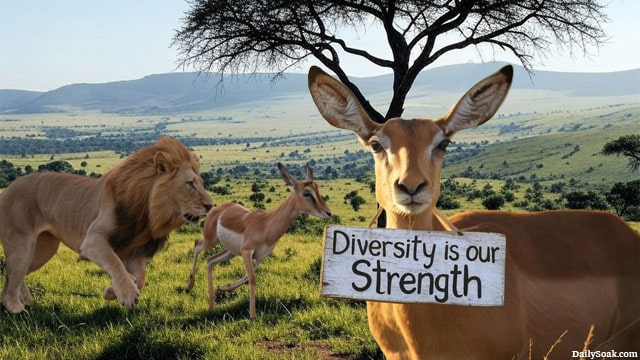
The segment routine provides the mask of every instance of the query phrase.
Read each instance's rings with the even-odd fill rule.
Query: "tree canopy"
[[[615,183],[609,191],[605,195],[608,202],[614,208],[617,215],[633,221],[640,221],[640,180],[623,183],[621,182]]]
[[[605,155],[615,155],[617,156],[622,155],[627,157],[629,162],[627,166],[632,172],[637,171],[640,167],[640,135],[636,134],[631,135],[624,135],[615,140],[606,143],[603,147],[602,153]]]
[[[567,50],[572,54],[577,50],[587,53],[591,46],[600,46],[607,38],[600,25],[608,20],[597,0],[562,1],[558,0],[417,0],[411,1],[365,0],[193,0],[181,26],[175,33],[172,44],[179,49],[179,65],[194,67],[201,71],[218,71],[222,73],[273,71],[276,76],[314,57],[333,72],[357,97],[373,120],[380,122],[401,115],[406,97],[420,71],[449,52],[471,46],[487,45],[497,50],[513,54],[527,69],[531,70],[533,58],[551,53],[553,43],[561,50]],[[386,112],[380,112],[371,105],[342,67],[341,59],[348,56],[362,58],[380,67],[387,68],[393,73],[393,94]],[[388,55],[380,55],[369,49],[357,47],[357,41],[348,42],[347,32],[363,34],[373,26],[383,28],[387,38],[379,40],[388,47]]]

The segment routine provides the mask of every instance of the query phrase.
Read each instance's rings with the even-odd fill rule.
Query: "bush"
[[[1,160],[0,163],[0,188],[6,188],[8,185],[19,177],[23,175],[20,168],[15,168],[12,163],[5,160]]]
[[[230,195],[231,193],[230,189],[228,187],[224,186],[210,186],[212,187],[207,187],[207,190],[219,195]]]
[[[606,200],[615,210],[617,215],[631,221],[640,221],[640,180],[623,183],[621,182],[615,183],[609,191],[605,195]]]
[[[607,210],[607,205],[602,197],[596,193],[592,191],[584,192],[578,191],[574,191],[564,195],[566,202],[565,206],[570,209],[581,209],[602,210]]]
[[[494,194],[484,198],[482,201],[483,206],[488,210],[498,210],[504,205],[505,201],[504,197],[503,196],[498,194]]]
[[[459,201],[458,201],[452,196],[446,193],[441,193],[436,205],[437,208],[444,210],[448,210],[457,209],[461,207],[461,205]]]
[[[312,217],[307,214],[301,214],[296,217],[294,221],[287,231],[288,233],[299,234],[305,234],[321,236],[324,232],[325,226],[332,224],[340,224],[341,220],[339,216],[333,214],[328,221],[319,219]]]
[[[512,202],[515,200],[515,196],[512,192],[508,191],[505,191],[501,192],[501,194],[504,198],[505,202]]]
[[[361,205],[365,204],[365,199],[358,195],[358,192],[354,190],[348,193],[344,196],[344,201],[347,202],[347,200],[355,212],[359,211]]]

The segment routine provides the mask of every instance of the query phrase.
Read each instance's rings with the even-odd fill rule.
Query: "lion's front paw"
[[[9,300],[5,298],[2,303],[7,310],[11,313],[19,313],[25,310],[25,307],[20,301],[16,300]]]
[[[20,289],[16,289],[12,288],[8,289],[5,284],[5,288],[2,291],[1,296],[2,300],[2,304],[9,312],[14,313],[19,313],[25,310],[25,305],[23,302],[22,297],[20,293]]]
[[[110,286],[104,289],[103,298],[108,301],[116,300],[117,298],[112,286]]]
[[[131,277],[125,280],[118,283],[114,282],[113,284],[112,291],[122,305],[130,308],[138,304],[139,300],[139,289]],[[108,292],[109,288],[105,289],[105,299],[107,299]]]
[[[22,304],[27,305],[32,305],[33,301],[32,296],[28,288],[24,282],[23,283],[20,290],[20,296]]]

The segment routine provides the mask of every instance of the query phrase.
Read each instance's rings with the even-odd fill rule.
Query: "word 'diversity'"
[[[506,252],[505,236],[501,234],[469,232],[460,233],[452,232],[332,226],[325,228],[323,262],[321,277],[321,296],[391,302],[414,303],[435,303],[482,306],[499,306],[504,304],[504,267]]]

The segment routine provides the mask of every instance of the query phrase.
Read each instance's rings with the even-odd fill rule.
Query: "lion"
[[[151,258],[166,244],[169,234],[187,222],[197,227],[200,220],[214,205],[199,175],[199,161],[179,140],[163,137],[153,145],[138,150],[98,179],[62,173],[33,173],[17,179],[0,194],[0,236],[6,259],[6,282],[1,294],[2,302],[7,310],[13,313],[21,312],[33,301],[24,276],[42,267],[56,252],[61,242],[77,252],[81,259],[93,261],[109,274],[113,284],[104,290],[103,297],[107,300],[118,300],[123,306],[132,307],[138,303],[140,291],[144,285],[146,274],[146,260]]]

